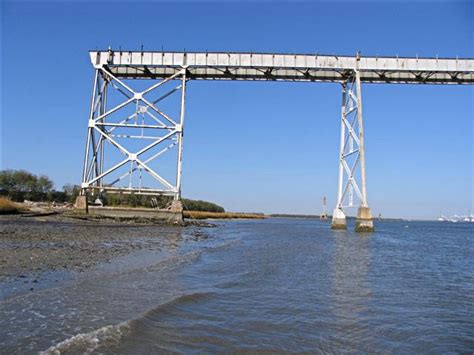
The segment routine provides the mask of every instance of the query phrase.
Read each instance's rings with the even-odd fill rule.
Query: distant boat
[[[472,223],[474,222],[474,216],[472,215],[470,210],[469,209],[468,214],[464,219],[463,221],[465,222]]]
[[[456,213],[455,215],[451,217],[447,217],[443,215],[441,215],[438,219],[438,221],[443,222],[448,222],[455,223],[459,222],[472,223],[474,222],[474,216],[470,214],[466,216],[458,216]]]
[[[470,214],[469,215],[463,218],[463,222],[472,223],[474,222],[474,216]]]

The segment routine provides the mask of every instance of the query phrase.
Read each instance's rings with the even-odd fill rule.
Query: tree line
[[[55,190],[52,180],[43,175],[38,176],[24,170],[0,170],[0,196],[7,197],[16,202],[21,202],[28,200],[38,202],[65,202],[74,203],[76,198],[80,192],[80,185],[68,184],[64,185],[62,190]],[[104,205],[113,206],[136,207],[153,207],[164,208],[168,206],[173,197],[158,195],[154,196],[133,194],[113,193],[101,193],[100,198]],[[184,209],[191,211],[225,212],[224,208],[214,203],[201,200],[182,199]],[[91,202],[95,201],[91,195]]]
[[[73,202],[79,193],[80,189],[78,185],[67,184],[64,186],[62,191],[55,190],[53,182],[46,176],[42,175],[38,176],[24,170],[0,170],[0,196],[7,197],[16,202],[23,202],[24,200],[28,200],[38,202]]]
[[[112,206],[137,207],[150,207],[165,208],[172,202],[172,197],[160,195],[145,195],[129,194],[113,193],[115,194],[106,193],[101,196],[101,200],[105,205]],[[183,198],[182,202],[184,210],[195,211],[218,212],[226,212],[223,207],[211,202],[200,200],[192,200]]]

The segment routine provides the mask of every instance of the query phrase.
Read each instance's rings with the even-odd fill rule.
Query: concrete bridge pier
[[[347,229],[346,218],[345,213],[341,210],[343,209],[335,208],[333,212],[333,216],[332,221],[331,228],[337,230],[345,230]]]
[[[370,208],[366,207],[359,207],[356,220],[355,229],[356,232],[372,232],[374,231],[373,220]]]

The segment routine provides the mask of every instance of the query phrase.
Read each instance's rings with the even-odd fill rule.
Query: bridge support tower
[[[359,201],[355,229],[358,232],[370,232],[374,231],[371,211],[368,205],[367,196],[365,162],[365,154],[363,120],[360,72],[357,68],[350,74],[348,79],[342,83],[342,100],[339,166],[338,187],[337,204],[334,210],[332,220],[332,229],[347,229],[346,216],[344,209],[346,208],[357,207],[354,203],[354,196]]]
[[[81,189],[80,206],[87,206],[86,195],[92,195],[94,200],[108,192],[116,194],[165,195],[173,197],[169,207],[171,212],[182,212],[181,189],[183,145],[183,133],[185,113],[185,101],[187,77],[187,69],[185,64],[171,75],[154,83],[145,89],[132,89],[123,78],[113,74],[109,64],[115,55],[109,50],[108,54],[109,58],[106,64],[95,64],[95,74],[89,119]],[[177,148],[177,163],[170,173],[171,177],[166,177],[157,169],[161,166],[154,161],[173,148]],[[180,92],[179,107],[173,118],[162,111],[157,105],[176,92]],[[166,90],[157,98],[152,96],[166,84],[175,82],[179,83],[176,87]],[[118,163],[107,165],[113,152]],[[112,104],[110,99],[112,93],[117,96]],[[150,78],[155,79],[151,74]]]

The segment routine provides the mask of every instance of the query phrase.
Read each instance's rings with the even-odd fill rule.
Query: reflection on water
[[[339,332],[345,333],[341,337],[343,340],[349,334],[356,339],[361,339],[365,336],[364,342],[369,344],[371,334],[365,334],[367,330],[367,326],[364,322],[363,314],[367,309],[367,304],[371,295],[370,285],[367,279],[370,265],[370,244],[372,235],[366,234],[357,234],[344,231],[334,231],[334,255],[331,263],[333,272],[332,281],[333,285],[331,295],[333,302],[333,308],[337,321]]]

